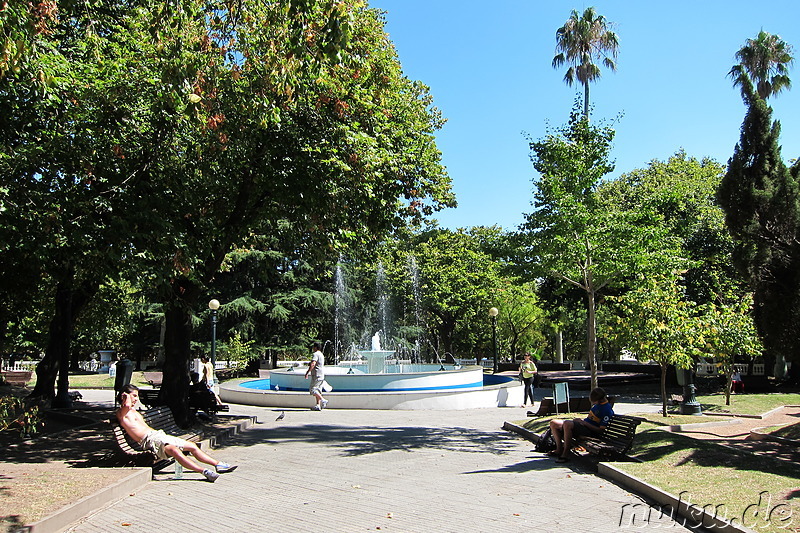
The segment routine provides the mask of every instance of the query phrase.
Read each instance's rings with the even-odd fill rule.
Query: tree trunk
[[[564,363],[563,350],[563,332],[559,331],[555,333],[555,363]]]
[[[159,399],[171,409],[176,422],[180,427],[187,427],[192,423],[188,407],[188,393],[190,381],[189,374],[189,364],[191,357],[192,319],[194,305],[198,300],[200,291],[196,284],[189,280],[183,279],[174,279],[171,284],[171,298],[165,305],[164,349],[165,357],[163,368],[163,379]]]
[[[71,310],[72,286],[72,273],[69,273],[66,278],[59,281],[56,288],[54,315],[50,322],[48,342],[43,359],[36,367],[37,382],[31,396],[49,403],[55,398],[55,382],[58,375],[62,360],[69,362],[69,347],[71,334],[72,318],[70,314]],[[61,381],[65,380],[68,387],[68,377],[63,375]]]
[[[584,115],[587,121],[589,121],[589,85],[588,81],[584,83]]]
[[[68,407],[70,403],[68,394],[69,382],[70,346],[76,318],[97,291],[98,284],[91,281],[84,281],[79,288],[75,288],[75,272],[74,267],[69,267],[57,283],[53,318],[50,323],[48,343],[43,359],[36,367],[37,383],[30,397],[50,403],[56,398],[54,383],[58,374],[58,398],[59,406]]]
[[[660,384],[662,404],[662,411],[663,417],[668,417],[667,410],[666,387],[666,380],[668,365],[664,363],[660,364],[661,370]]]
[[[726,406],[730,406],[730,398],[732,385],[733,369],[726,372],[726,389],[725,393],[726,399]]]
[[[598,387],[597,374],[596,345],[596,321],[595,294],[590,289],[587,293],[587,359],[589,363],[591,372],[591,389]]]

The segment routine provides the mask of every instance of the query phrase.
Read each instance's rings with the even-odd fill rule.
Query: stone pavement
[[[96,511],[66,530],[73,532],[109,532],[196,531],[233,532],[269,530],[283,531],[482,532],[536,531],[604,532],[617,530],[625,504],[642,504],[642,499],[570,462],[566,467],[532,450],[532,443],[500,429],[504,421],[524,419],[526,409],[514,408],[449,411],[286,410],[284,420],[275,421],[280,411],[267,408],[231,405],[232,414],[257,415],[260,422],[212,453],[216,458],[241,465],[235,472],[223,475],[215,484],[202,481],[199,475],[186,472],[182,480],[171,480],[171,469],[160,474],[138,492]],[[674,523],[662,523],[673,531],[690,531]],[[630,408],[643,411],[642,404]]]

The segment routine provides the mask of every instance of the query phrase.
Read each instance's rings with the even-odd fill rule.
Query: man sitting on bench
[[[578,419],[567,420],[561,419],[554,419],[550,421],[550,429],[556,444],[556,449],[549,454],[557,457],[556,462],[561,463],[569,461],[573,438],[599,436],[609,423],[614,414],[613,410],[604,390],[598,387],[592,390],[589,397],[592,404],[589,414],[584,420]]]
[[[135,409],[139,399],[139,388],[130,384],[123,387],[119,395],[120,408],[116,411],[116,416],[121,426],[127,434],[144,448],[152,451],[161,459],[172,457],[185,468],[203,474],[208,482],[215,482],[221,473],[233,472],[238,466],[217,461],[201,450],[195,443],[184,440],[177,437],[165,434],[163,430],[155,430],[146,423],[143,416]],[[199,461],[215,467],[215,470],[204,468],[183,453],[188,452]]]

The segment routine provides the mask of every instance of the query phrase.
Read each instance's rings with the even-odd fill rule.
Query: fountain
[[[395,353],[392,351],[381,350],[380,337],[380,332],[376,332],[371,341],[371,350],[361,350],[357,352],[367,361],[367,373],[374,374],[384,373],[386,370],[386,359]]]
[[[325,364],[325,379],[332,387],[332,392],[324,394],[330,401],[329,408],[346,409],[460,409],[517,405],[522,404],[522,387],[514,377],[484,374],[482,367],[477,365],[444,364],[441,360],[434,364],[411,362],[419,359],[419,338],[415,343],[416,349],[407,360],[399,358],[402,349],[392,350],[382,349],[381,337],[388,331],[388,300],[381,291],[382,276],[378,276],[379,321],[381,329],[372,336],[369,350],[351,350],[351,354],[359,358],[339,359],[340,323],[343,313],[337,305],[345,300],[344,291],[345,286],[341,268],[336,268],[336,293],[335,334],[333,364]],[[220,384],[220,398],[226,402],[289,408],[308,408],[314,403],[308,392],[309,380],[305,378],[306,367],[290,367],[272,370],[268,379],[244,379]],[[412,272],[417,322],[419,327],[420,319],[416,271]]]

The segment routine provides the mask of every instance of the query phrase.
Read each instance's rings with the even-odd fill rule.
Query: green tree
[[[740,300],[747,291],[746,285],[732,264],[731,257],[733,242],[725,225],[724,212],[717,201],[716,193],[725,171],[725,167],[709,159],[699,160],[680,151],[665,161],[652,160],[644,169],[637,169],[622,175],[617,179],[603,184],[598,190],[601,195],[629,210],[646,209],[653,211],[659,215],[667,232],[680,241],[681,255],[691,262],[682,279],[686,286],[686,298],[699,304],[712,303],[723,304]]]
[[[207,283],[214,277],[229,250],[254,232],[266,234],[277,221],[296,227],[297,244],[305,243],[311,249],[335,249],[353,243],[369,246],[409,218],[418,220],[453,201],[432,133],[442,124],[425,87],[404,77],[378,12],[353,1],[330,7],[328,3],[309,3],[303,13],[286,12],[281,5],[246,2],[238,5],[236,16],[214,18],[208,35],[195,34],[196,46],[202,53],[205,40],[211,43],[183,81],[192,119],[182,121],[162,177],[165,191],[186,190],[172,205],[164,196],[157,203],[171,208],[158,213],[170,229],[171,260],[156,266],[163,273],[167,326],[163,395],[177,402],[182,398],[191,336],[191,316]],[[322,61],[317,53],[328,46],[327,26],[333,16],[346,20],[348,37],[335,62]],[[299,22],[303,27],[300,50],[293,32]],[[201,12],[189,22],[197,25],[208,17]],[[223,50],[226,61],[217,60]]]
[[[469,232],[463,230],[455,231],[436,229],[422,234],[420,242],[413,248],[420,270],[422,302],[425,310],[431,317],[427,324],[435,332],[440,348],[439,353],[468,353],[474,349],[476,324],[487,323],[486,314],[489,308],[498,305],[496,291],[500,284],[499,267],[490,255],[483,251],[478,240]]]
[[[540,352],[546,343],[545,337],[543,332],[547,323],[545,312],[539,305],[536,290],[536,284],[532,282],[522,283],[514,279],[506,279],[497,294],[497,306],[501,312],[498,318],[498,325],[500,329],[500,337],[506,339],[509,354],[512,359],[525,351],[535,351]]]
[[[754,318],[765,347],[765,360],[768,372],[772,372],[773,363],[785,357],[796,359],[799,351],[797,333],[800,329],[800,241],[798,237],[798,224],[800,220],[800,183],[798,179],[798,166],[788,169],[782,160],[779,140],[781,123],[772,121],[772,112],[764,99],[756,96],[750,84],[745,79],[744,92],[748,109],[742,126],[740,140],[737,144],[718,192],[719,201],[725,212],[726,225],[735,243],[732,257],[735,265],[749,283],[754,295]]]
[[[37,369],[37,383],[32,396],[48,401],[55,396],[54,381],[59,372],[59,398],[66,402],[70,348],[76,320],[106,278],[119,276],[121,264],[135,271],[136,256],[130,254],[132,237],[140,233],[136,225],[149,216],[140,199],[148,197],[138,178],[148,170],[153,154],[142,139],[158,142],[161,130],[153,125],[153,116],[162,116],[145,103],[154,99],[151,81],[160,77],[153,61],[143,62],[142,57],[160,57],[148,36],[154,27],[143,21],[143,12],[128,4],[71,2],[59,5],[57,18],[55,2],[39,4],[50,14],[46,17],[33,16],[27,41],[15,45],[26,52],[0,76],[0,173],[7,178],[7,194],[0,220],[3,277],[13,272],[22,274],[19,288],[30,284],[31,277],[41,279],[49,286],[52,303],[47,304],[49,330],[44,359]]]
[[[443,122],[424,86],[404,77],[380,15],[359,2],[285,1],[277,3],[243,2],[237,4],[190,1],[175,10],[172,5],[68,3],[49,32],[33,33],[43,54],[32,54],[6,72],[0,90],[3,144],[0,165],[14,187],[4,198],[3,232],[3,255],[18,260],[24,254],[11,250],[19,243],[28,253],[31,276],[44,270],[57,287],[49,347],[39,371],[36,394],[50,399],[58,362],[67,360],[74,320],[107,276],[116,276],[122,261],[130,274],[145,272],[142,286],[160,287],[166,326],[163,394],[180,419],[185,410],[186,369],[198,301],[230,250],[254,234],[267,234],[279,224],[293,228],[294,245],[329,252],[347,242],[371,243],[409,219],[418,221],[454,201],[432,134]]]
[[[613,302],[617,312],[616,323],[610,326],[610,334],[623,341],[640,361],[653,361],[659,364],[661,371],[660,387],[663,416],[667,417],[666,374],[669,366],[674,365],[680,368],[692,368],[696,357],[704,344],[702,323],[696,304],[685,299],[677,279],[673,276],[650,276],[641,278],[635,287],[623,295],[608,297]]]
[[[558,68],[566,63],[570,65],[563,80],[571,87],[576,81],[584,86],[584,117],[589,118],[589,84],[599,79],[601,75],[600,67],[594,62],[599,59],[606,68],[615,71],[619,45],[618,38],[615,32],[611,30],[612,25],[602,15],[598,15],[593,7],[588,7],[581,15],[574,9],[565,24],[556,31],[556,49],[558,53],[554,57],[552,63],[553,68]]]
[[[737,356],[744,357],[751,361],[762,353],[762,345],[754,324],[752,316],[752,297],[742,299],[738,302],[730,306],[707,306],[701,318],[706,341],[705,348],[719,366],[726,379],[726,405],[730,405],[731,384]]]
[[[282,249],[294,242],[291,229],[278,225],[272,234],[254,236],[247,245],[235,247],[226,257],[220,271],[209,285],[206,294],[209,298],[215,297],[221,301],[217,331],[218,338],[222,343],[235,334],[252,343],[251,355],[269,353],[276,361],[279,354],[306,353],[311,342],[327,337],[330,323],[332,262],[300,246],[289,252]],[[210,340],[207,316],[193,336],[202,340],[206,349]]]
[[[747,98],[748,87],[754,84],[759,98],[764,99],[779,93],[784,89],[791,89],[791,82],[788,73],[794,59],[792,47],[784,41],[780,37],[761,30],[755,39],[747,39],[746,43],[735,55],[739,63],[733,66],[729,72],[729,76],[733,79],[734,86],[741,86],[743,97]]]
[[[586,320],[586,358],[592,371],[592,387],[597,385],[596,347],[597,343],[596,315],[598,296],[608,289],[639,273],[656,266],[666,268],[675,263],[672,252],[676,246],[654,213],[645,209],[625,210],[604,201],[596,192],[603,177],[613,169],[608,156],[614,133],[613,128],[592,126],[575,107],[567,125],[548,135],[545,139],[531,143],[533,165],[540,175],[534,195],[534,212],[527,215],[522,228],[531,248],[525,255],[539,265],[543,275],[552,276],[579,289],[585,298]]]

